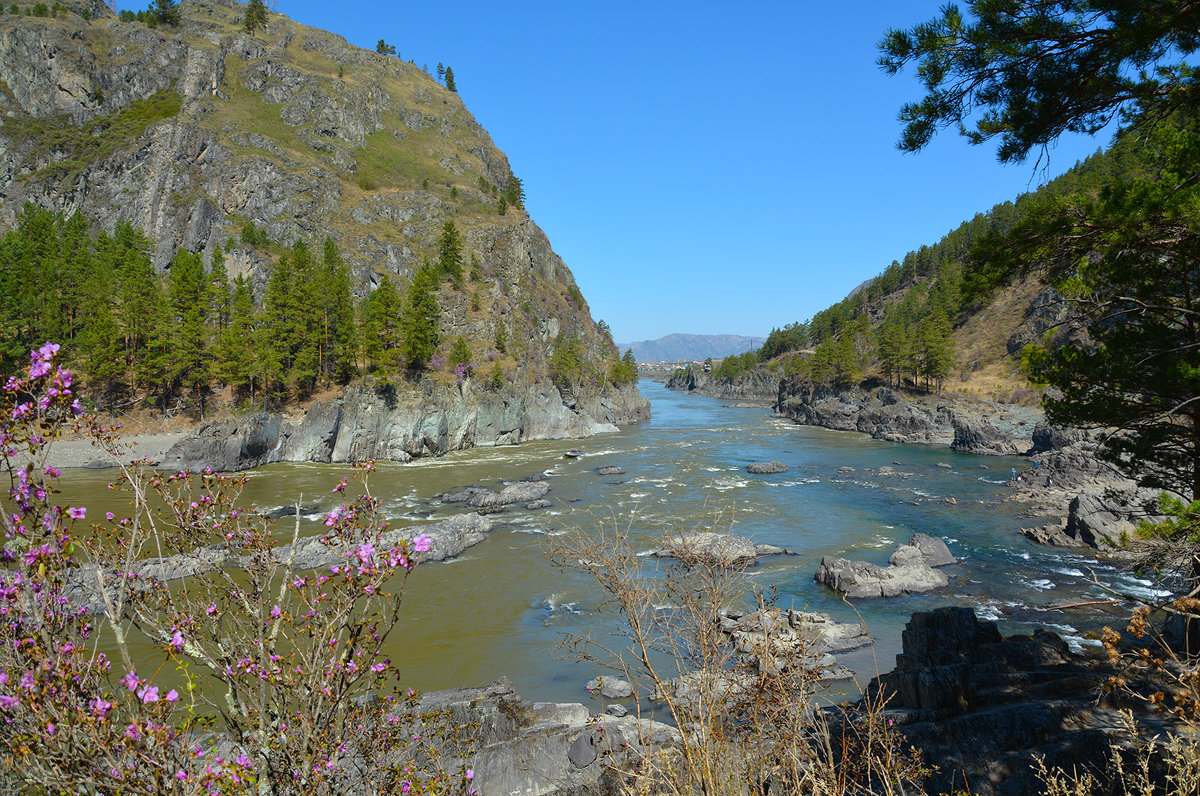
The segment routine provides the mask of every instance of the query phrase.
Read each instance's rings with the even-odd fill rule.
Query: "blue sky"
[[[797,0],[736,5],[703,0],[600,3],[446,0],[437,2],[347,3],[279,0],[275,8],[300,22],[340,33],[352,43],[372,49],[381,37],[417,64],[452,66],[460,95],[524,181],[528,209],[574,274],[596,318],[608,320],[619,342],[653,339],[674,332],[764,335],[772,328],[809,317],[914,248],[934,241],[969,217],[1057,175],[1108,141],[1073,137],[1051,150],[1049,168],[997,164],[993,147],[972,147],[955,134],[941,134],[922,154],[903,154],[896,149],[898,107],[921,93],[911,73],[889,78],[876,66],[877,44],[888,27],[908,27],[936,16],[939,0],[834,3]]]

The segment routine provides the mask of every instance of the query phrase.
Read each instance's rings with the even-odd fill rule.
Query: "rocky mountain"
[[[765,338],[724,334],[716,335],[672,334],[654,340],[617,344],[620,351],[632,350],[635,357],[639,362],[701,360],[710,357],[715,359],[743,353],[761,346]]]
[[[619,352],[594,321],[570,271],[521,205],[521,187],[506,158],[455,92],[410,62],[353,46],[341,37],[271,13],[265,27],[248,34],[243,25],[244,5],[230,0],[182,0],[180,27],[119,19],[101,0],[73,0],[54,16],[0,16],[0,227],[12,228],[27,202],[67,216],[79,213],[107,232],[121,220],[137,225],[154,244],[153,263],[162,273],[180,248],[209,259],[219,247],[231,277],[248,276],[260,299],[278,255],[299,240],[316,245],[331,237],[349,266],[356,297],[363,298],[386,278],[403,289],[424,261],[437,261],[439,233],[452,220],[461,236],[466,285],[444,284],[438,290],[440,340],[466,339],[474,356],[500,362],[507,378],[487,395],[435,369],[417,382],[383,383],[389,405],[419,407],[418,415],[448,427],[406,447],[424,453],[473,443],[474,431],[460,426],[481,402],[497,405],[505,430],[484,437],[499,443],[544,434],[583,433],[648,416],[648,403],[611,377]],[[520,406],[555,406],[551,420],[526,423]],[[253,224],[273,245],[252,245],[241,232]],[[554,374],[551,360],[564,347],[571,354]],[[497,337],[507,337],[507,351],[493,351]]]

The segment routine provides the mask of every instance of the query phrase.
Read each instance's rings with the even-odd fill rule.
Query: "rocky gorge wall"
[[[720,399],[768,407],[775,403],[778,391],[778,378],[768,372],[756,369],[734,380],[719,378],[694,366],[690,366],[673,374],[666,382],[666,388],[694,392]]]
[[[606,378],[617,349],[594,321],[573,277],[545,234],[519,205],[498,212],[497,190],[514,176],[507,159],[459,97],[413,63],[353,46],[337,34],[306,27],[272,11],[266,27],[248,35],[240,24],[244,6],[232,0],[182,0],[180,28],[119,21],[104,4],[71,0],[69,13],[46,17],[3,15],[0,25],[0,229],[13,226],[27,201],[66,216],[81,214],[107,233],[122,219],[141,229],[153,243],[152,262],[163,273],[179,249],[200,253],[206,262],[220,248],[230,277],[247,276],[260,300],[279,253],[302,239],[312,247],[332,238],[347,264],[357,299],[367,296],[386,276],[401,291],[423,262],[437,260],[439,234],[451,220],[461,236],[464,280],[439,287],[441,354],[460,336],[469,343],[477,371],[502,374],[504,385],[490,390],[473,381],[448,385],[446,372],[430,374],[417,384],[351,386],[342,398],[314,406],[307,418],[253,414],[199,430],[171,460],[230,470],[278,460],[326,461],[368,457],[403,459],[476,445],[506,444],[532,439],[584,436],[649,417],[635,386],[613,387]],[[578,342],[584,370],[566,396],[552,385],[548,366],[560,341]],[[241,232],[252,223],[270,242],[245,242]]]
[[[484,389],[469,380],[461,385],[438,386],[430,383],[400,386],[371,381],[351,386],[341,398],[316,403],[299,417],[264,412],[206,424],[168,450],[160,464],[173,469],[237,471],[275,462],[344,462],[371,459],[402,461],[477,446],[509,445],[531,440],[577,438],[617,430],[617,426],[649,419],[650,406],[633,385],[567,400],[548,382],[521,388]]]

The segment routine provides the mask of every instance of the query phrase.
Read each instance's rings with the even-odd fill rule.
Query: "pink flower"
[[[115,517],[114,513],[110,511],[111,512],[106,512],[106,519],[112,521]]]
[[[103,716],[113,707],[112,703],[102,699],[96,698],[91,701],[89,706],[93,714],[99,716]]]
[[[281,615],[281,610],[278,605],[274,605],[271,610],[271,614],[270,614],[272,618],[279,618]]]
[[[39,348],[37,352],[41,359],[48,361],[54,357],[60,349],[60,345],[58,344],[47,341],[44,345]]]
[[[166,694],[165,698],[167,702],[174,703],[178,701],[179,697],[178,693],[174,688]]]
[[[413,540],[413,547],[416,552],[428,552],[431,548],[432,544],[432,540],[427,534],[418,534]]]
[[[133,671],[129,671],[120,681],[130,691],[134,691],[140,683],[139,679]]]
[[[156,686],[147,686],[138,690],[138,696],[144,704],[148,704],[159,700],[159,688]]]
[[[17,707],[19,701],[16,697],[5,695],[0,695],[0,709],[11,709]]]
[[[184,638],[179,630],[175,630],[171,640],[171,645],[175,651],[179,651],[183,649],[184,645]]]
[[[180,770],[175,774],[175,778],[182,781],[186,781],[189,777],[187,773],[182,770]]]
[[[68,510],[68,515],[73,519],[84,519],[86,514],[86,507],[70,507]]]

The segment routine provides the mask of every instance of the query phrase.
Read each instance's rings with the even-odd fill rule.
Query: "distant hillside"
[[[708,357],[719,358],[743,353],[761,346],[766,338],[734,335],[711,335],[671,334],[656,340],[617,344],[621,352],[631,349],[638,362],[690,360],[703,359]]]

